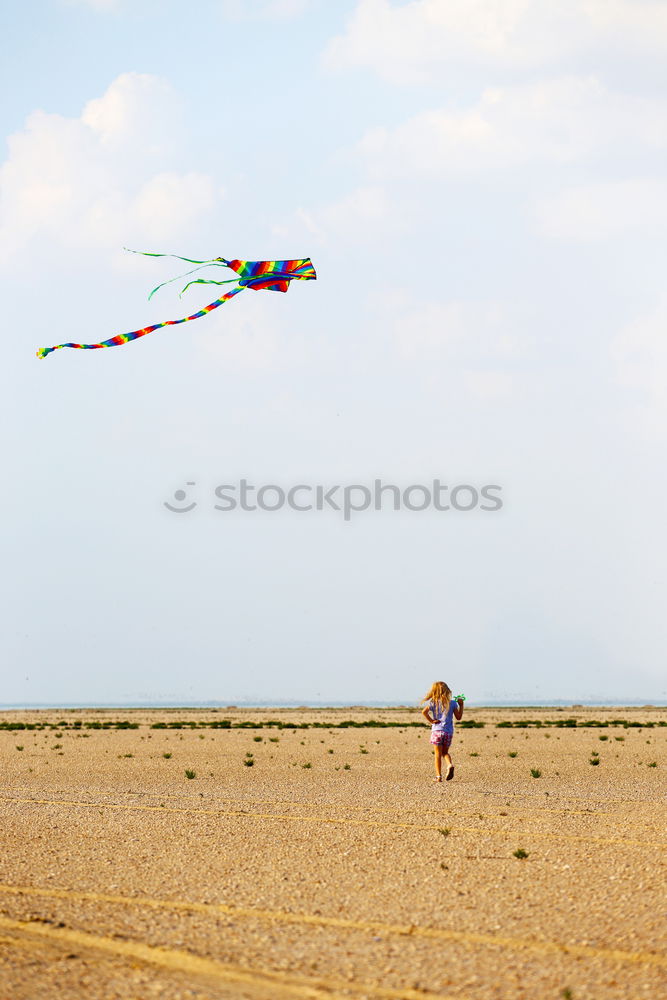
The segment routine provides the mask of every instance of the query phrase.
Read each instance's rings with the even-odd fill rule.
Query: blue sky
[[[5,702],[260,701],[415,701],[436,677],[484,700],[665,699],[665,375],[666,96],[664,62],[667,16],[663,3],[590,0],[547,8],[533,0],[391,0],[203,2],[195,12],[151,0],[45,0],[1,13],[5,45],[0,176],[0,277],[3,295],[2,445],[6,471],[3,544]],[[215,486],[245,479],[261,484],[443,483],[503,486],[501,511],[360,511],[348,521],[334,511],[219,512],[215,510]],[[124,246],[196,257],[313,258],[319,278],[280,295],[244,293],[205,319],[105,352],[60,351],[38,362],[35,349],[64,341],[92,342],[193,311],[216,296],[204,289],[169,286],[147,303],[147,291],[181,270],[180,262],[127,255]],[[177,515],[164,507],[183,488],[198,506]]]

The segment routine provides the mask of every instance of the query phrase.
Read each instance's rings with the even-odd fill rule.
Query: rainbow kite
[[[193,314],[181,319],[166,321],[124,334],[120,334],[101,342],[92,344],[66,343],[39,349],[36,353],[38,358],[45,358],[50,353],[61,348],[96,349],[123,345],[164,327],[181,324],[205,316],[246,288],[286,292],[292,280],[316,280],[316,272],[309,258],[288,260],[266,261],[227,260],[221,257],[205,261],[191,259],[169,254],[145,253],[137,251],[129,251],[153,257],[169,257],[200,265],[192,270],[159,285],[150,293],[149,298],[165,285],[210,266],[226,267],[236,272],[239,277],[220,281],[203,278],[192,279],[181,291],[185,292],[192,284],[212,284],[216,285],[235,284],[234,288]]]

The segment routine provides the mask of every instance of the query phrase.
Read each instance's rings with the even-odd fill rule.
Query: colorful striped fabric
[[[292,280],[316,280],[316,272],[309,258],[274,261],[249,261],[237,259],[229,260],[218,258],[207,261],[201,261],[179,257],[178,259],[201,265],[196,271],[208,266],[222,266],[230,268],[238,274],[240,278],[223,281],[216,281],[212,279],[194,279],[185,286],[184,291],[193,284],[223,284],[237,282],[236,286],[217,299],[193,314],[181,319],[166,321],[124,334],[117,335],[99,343],[90,344],[66,343],[40,349],[36,352],[38,358],[45,358],[53,351],[63,348],[96,349],[123,345],[163,327],[180,324],[203,317],[227,301],[246,288],[257,290],[270,290],[286,292]],[[176,255],[147,253],[146,256],[174,256]]]

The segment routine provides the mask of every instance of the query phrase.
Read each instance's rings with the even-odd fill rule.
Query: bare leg
[[[442,747],[436,744],[434,747],[435,769],[436,776],[436,780],[442,780],[441,770],[442,764]]]

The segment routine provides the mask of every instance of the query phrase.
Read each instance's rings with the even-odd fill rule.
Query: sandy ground
[[[419,720],[418,713],[398,710],[71,711],[0,714],[0,723],[81,723],[81,727],[0,731],[2,838],[0,885],[0,996],[1,1000],[240,998],[364,998],[488,1000],[495,998],[606,1000],[667,997],[665,942],[665,810],[667,711],[657,709],[471,710],[465,715],[485,726],[457,732],[452,750],[456,766],[454,781],[434,784],[427,728],[153,729],[154,722],[280,719],[286,724],[372,719],[405,723]],[[576,717],[579,728],[497,728],[499,721],[559,720]],[[116,720],[140,724],[134,730],[90,729],[85,724]],[[614,719],[655,724],[583,728],[581,722]]]

